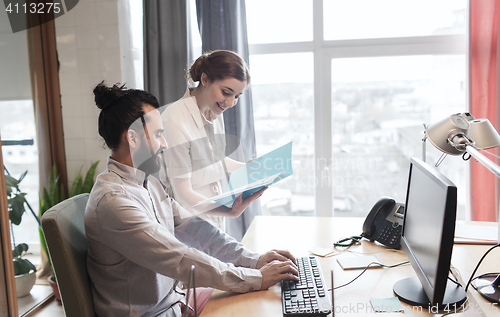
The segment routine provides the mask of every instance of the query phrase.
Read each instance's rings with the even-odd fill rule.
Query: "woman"
[[[188,88],[183,98],[168,106],[162,115],[165,129],[164,133],[169,149],[166,154],[165,165],[160,177],[173,190],[169,193],[185,208],[210,222],[224,231],[225,227],[224,217],[238,217],[244,210],[241,203],[248,198],[262,195],[263,190],[244,199],[240,195],[233,204],[232,209],[212,203],[207,203],[196,206],[199,202],[218,195],[222,193],[221,180],[226,178],[228,174],[245,164],[225,157],[225,141],[223,115],[224,111],[235,106],[238,100],[250,82],[250,75],[245,62],[235,52],[224,50],[218,50],[201,55],[191,66],[188,72],[188,78],[199,84],[194,88]]]

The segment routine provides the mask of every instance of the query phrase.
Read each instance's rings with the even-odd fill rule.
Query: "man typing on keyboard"
[[[299,280],[295,258],[287,251],[274,250],[261,255],[248,250],[241,244],[207,222],[197,217],[181,217],[186,211],[174,200],[167,196],[159,181],[152,176],[160,167],[161,153],[167,146],[162,134],[163,126],[158,103],[155,97],[144,91],[115,86],[107,87],[101,83],[94,90],[96,104],[101,110],[99,117],[99,133],[111,150],[106,171],[99,175],[90,195],[85,214],[85,226],[89,245],[87,267],[92,284],[94,308],[97,316],[181,316],[181,306],[186,304],[185,294],[178,286],[178,281],[187,282],[191,266],[196,266],[196,285],[237,292],[244,292],[266,289],[282,280]],[[240,196],[235,203],[240,208],[244,208],[263,193],[259,192],[244,199]]]

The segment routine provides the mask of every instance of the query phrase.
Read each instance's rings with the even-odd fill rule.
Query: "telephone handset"
[[[376,241],[390,248],[396,249],[400,249],[400,241],[404,216],[404,204],[398,203],[393,198],[383,197],[382,196],[372,208],[363,225],[363,232],[361,236],[372,241]]]

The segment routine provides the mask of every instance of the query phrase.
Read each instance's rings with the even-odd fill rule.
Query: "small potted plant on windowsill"
[[[24,256],[28,250],[28,244],[22,243],[15,246],[13,250],[13,257],[15,273],[16,289],[17,293],[17,297],[22,297],[28,295],[33,287],[36,281],[36,267],[27,259],[23,258],[23,254]]]
[[[13,257],[17,296],[20,297],[25,296],[29,294],[36,281],[36,268],[33,263],[23,257],[23,256],[27,254],[28,246],[26,243],[21,243],[16,245],[14,236],[13,225],[20,225],[25,209],[25,199],[26,193],[20,191],[19,184],[24,178],[28,171],[25,171],[18,180],[7,174],[5,175],[7,192],[9,216],[11,227],[13,246]]]

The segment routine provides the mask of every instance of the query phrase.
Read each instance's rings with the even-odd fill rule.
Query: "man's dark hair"
[[[95,98],[95,102],[97,106],[101,110],[98,121],[98,129],[99,133],[104,139],[107,146],[112,150],[117,149],[120,143],[123,132],[127,131],[137,119],[144,115],[143,107],[146,103],[157,109],[159,108],[159,103],[155,96],[143,90],[135,89],[127,89],[125,85],[115,84],[111,87],[106,86],[103,81],[96,86],[93,91]]]

